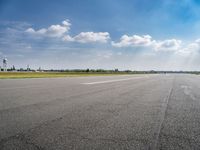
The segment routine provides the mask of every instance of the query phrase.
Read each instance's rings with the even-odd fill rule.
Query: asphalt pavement
[[[196,75],[182,74],[152,74],[150,75],[132,75],[110,76],[80,77],[28,79],[6,79],[0,80],[0,150],[98,150],[162,150],[200,150],[200,76]]]

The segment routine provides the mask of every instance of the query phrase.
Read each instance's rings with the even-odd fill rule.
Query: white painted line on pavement
[[[107,83],[116,82],[124,81],[129,80],[136,79],[145,78],[143,77],[134,77],[130,78],[122,79],[111,80],[99,81],[95,82],[81,83],[82,84],[88,85],[99,84]]]

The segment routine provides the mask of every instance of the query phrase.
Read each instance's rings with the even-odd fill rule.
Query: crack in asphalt
[[[163,124],[164,121],[166,117],[166,113],[168,108],[169,103],[173,90],[175,79],[175,77],[172,82],[172,86],[169,91],[169,93],[165,98],[165,106],[162,113],[161,120],[159,124],[158,131],[157,129],[155,140],[154,139],[153,143],[149,148],[149,149],[156,150],[158,149],[158,143],[160,136],[161,131]]]

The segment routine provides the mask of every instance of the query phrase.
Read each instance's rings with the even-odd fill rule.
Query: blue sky
[[[200,14],[200,1],[196,0],[101,0],[61,0],[57,1],[49,0],[0,0],[0,58],[7,57],[9,61],[9,66],[15,65],[17,68],[24,67],[28,64],[33,68],[56,69],[94,68],[112,69],[117,68],[121,69],[144,70],[200,70]]]

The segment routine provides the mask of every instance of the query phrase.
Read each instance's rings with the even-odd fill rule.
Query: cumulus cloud
[[[157,52],[158,51],[175,51],[179,50],[179,49],[181,46],[182,41],[181,40],[173,39],[169,39],[167,40],[156,42],[155,41],[154,48]]]
[[[64,35],[66,36],[63,36],[62,40],[65,41],[71,42],[74,41],[74,38],[69,35]]]
[[[70,29],[71,24],[70,24],[69,20],[64,20],[62,23],[62,25],[56,24],[58,25],[51,25],[50,27],[46,28],[41,28],[43,29],[36,30],[32,28],[29,28],[25,31],[28,33],[36,35],[51,37],[61,37],[65,35],[63,34],[66,34]]]
[[[154,50],[156,52],[173,52],[173,53],[186,55],[193,54],[200,52],[200,38],[195,41],[187,44],[182,43],[182,41],[177,39],[156,40],[155,40],[149,35],[135,35],[129,36],[125,34],[125,35],[122,36],[118,42],[112,41],[111,44],[114,47],[120,48],[125,47],[143,47],[145,48]],[[42,28],[37,30],[33,28],[29,28],[24,31],[27,33],[36,36],[48,37],[53,38],[57,38],[65,42],[69,42],[88,43],[107,43],[111,38],[110,39],[110,34],[107,32],[82,32],[74,36],[69,35],[69,31],[71,26],[71,24],[69,20],[63,20],[61,24],[53,25],[50,26],[46,28]]]
[[[70,20],[67,19],[63,21],[62,24],[67,27],[68,27],[68,31],[69,30],[71,25]]]
[[[95,42],[106,43],[110,38],[110,36],[108,32],[95,32],[97,33],[93,32],[81,32],[81,33],[75,36],[74,39],[76,41],[82,43],[88,43],[88,42],[90,43]]]
[[[123,35],[120,39],[120,41],[118,42],[113,42],[112,40],[112,46],[117,47],[129,47],[144,46],[149,46],[153,44],[155,42],[151,39],[153,38],[149,35],[145,35],[141,36],[137,35],[130,36],[126,35]]]
[[[73,41],[81,43],[95,43],[93,42],[106,43],[110,38],[109,33],[105,32],[81,32],[81,33],[73,37],[69,36],[71,35],[66,35],[61,39],[64,41],[72,42]]]
[[[51,25],[51,26],[47,28],[43,28],[38,30],[36,30],[32,28],[28,28],[25,32],[30,34],[38,36],[53,37],[61,38],[62,41],[71,42],[89,43],[97,42],[102,43],[106,43],[110,38],[110,36],[108,32],[82,32],[77,35],[73,37],[68,34],[68,32],[70,29],[71,24],[69,20],[64,20],[61,25]]]
[[[173,39],[169,39],[161,41],[159,41],[153,40],[151,36],[149,35],[145,35],[141,36],[137,35],[130,36],[126,35],[123,35],[120,39],[120,41],[118,42],[113,42],[112,40],[112,46],[117,47],[147,47],[152,49],[156,51],[176,51],[180,49],[181,47],[182,42],[181,40]]]

